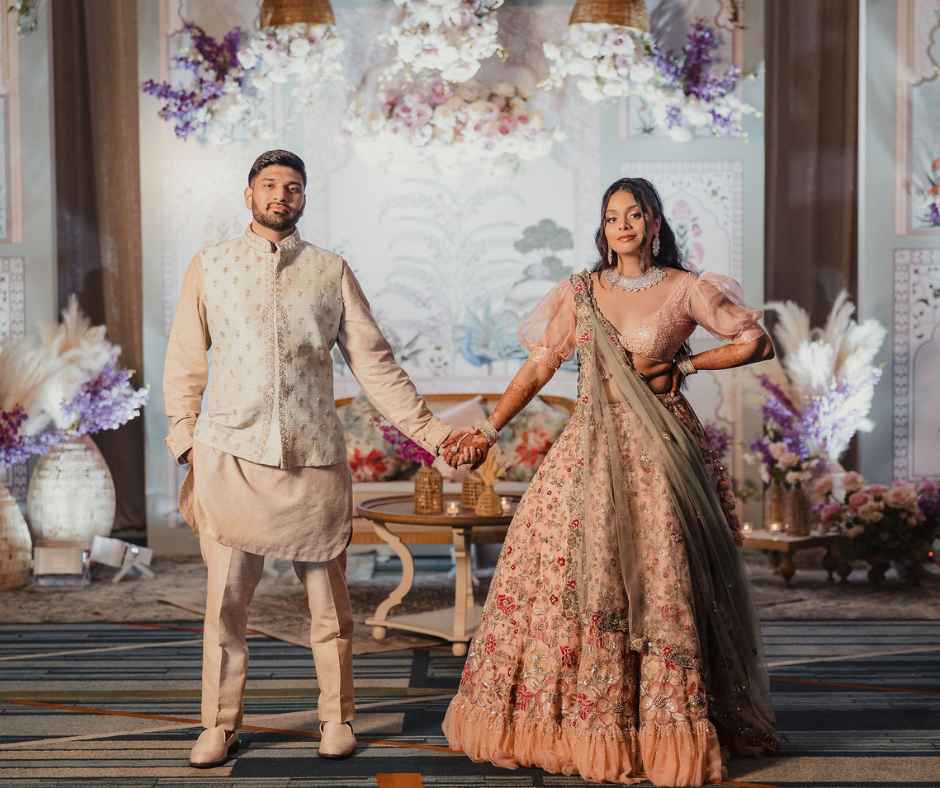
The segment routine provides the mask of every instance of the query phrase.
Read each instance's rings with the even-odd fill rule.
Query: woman
[[[531,352],[489,418],[450,453],[452,462],[480,462],[503,426],[547,383],[562,362],[579,352],[578,404],[564,431],[543,462],[512,520],[457,693],[442,724],[452,749],[506,767],[525,765],[596,780],[633,783],[648,779],[661,786],[697,786],[724,779],[725,748],[739,754],[761,754],[774,749],[774,722],[757,623],[736,543],[738,526],[729,479],[719,459],[706,452],[701,424],[679,390],[683,377],[699,370],[727,369],[772,358],[773,346],[757,322],[761,313],[740,306],[732,279],[685,271],[657,192],[647,180],[617,180],[605,193],[596,243],[601,260],[592,272],[578,273],[552,290],[521,328],[521,339]],[[690,357],[685,342],[698,324],[728,343]]]

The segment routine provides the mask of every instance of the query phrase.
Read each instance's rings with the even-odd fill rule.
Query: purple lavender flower
[[[686,43],[680,53],[665,50],[653,43],[651,59],[664,84],[706,104],[713,104],[734,91],[740,78],[740,71],[733,65],[720,75],[711,74],[711,69],[715,62],[714,55],[720,44],[720,37],[716,31],[701,20],[694,23],[688,33]],[[733,112],[712,107],[710,112],[713,130],[726,134],[741,133]],[[666,115],[666,125],[670,129],[681,123],[681,109],[670,107]]]
[[[24,462],[32,456],[38,456],[46,453],[51,448],[64,440],[65,436],[61,431],[54,428],[49,428],[36,435],[30,436],[23,435],[20,431],[27,420],[27,414],[21,406],[17,406],[9,411],[0,411],[0,464],[11,465]]]
[[[148,391],[144,389],[135,390],[130,383],[131,371],[116,366],[116,362],[113,358],[95,378],[83,385],[72,401],[66,405],[65,410],[76,417],[76,423],[69,433],[79,436],[93,434],[103,430],[116,429],[138,416],[148,397]]]
[[[236,27],[231,30],[219,41],[206,34],[202,28],[188,21],[180,32],[189,36],[192,46],[180,54],[174,55],[173,64],[177,67],[192,73],[194,82],[191,88],[175,88],[170,83],[147,80],[141,84],[143,92],[165,102],[157,114],[163,119],[175,123],[174,130],[178,137],[185,139],[194,134],[204,131],[206,126],[205,111],[226,93],[226,87],[233,84],[241,88],[246,74],[237,57],[241,34],[240,28]]]
[[[385,439],[393,448],[397,456],[404,461],[430,466],[434,461],[435,457],[402,433],[395,427],[389,424],[379,422],[379,427]]]

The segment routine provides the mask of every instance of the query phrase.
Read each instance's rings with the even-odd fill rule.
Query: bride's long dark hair
[[[616,259],[612,262],[605,232],[606,213],[610,199],[617,191],[625,191],[632,194],[644,214],[647,229],[659,218],[661,222],[659,230],[660,246],[659,254],[652,258],[654,265],[685,270],[673,231],[663,213],[662,200],[652,183],[642,178],[621,178],[609,186],[604,195],[601,206],[600,225],[595,236],[595,245],[601,257],[592,270],[597,272],[616,265]],[[653,240],[648,231],[643,244],[648,248]]]

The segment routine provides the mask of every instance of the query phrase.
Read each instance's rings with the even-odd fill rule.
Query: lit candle
[[[768,531],[776,533],[782,531],[782,523],[778,521],[775,521],[768,524]]]
[[[500,504],[503,514],[508,514],[512,509],[512,502],[510,498],[506,497],[500,497]]]
[[[746,533],[748,533],[752,531],[752,526],[750,522],[745,521],[742,525],[742,531]]]
[[[460,512],[460,504],[456,501],[449,501],[446,507],[446,513],[449,515],[458,515]]]

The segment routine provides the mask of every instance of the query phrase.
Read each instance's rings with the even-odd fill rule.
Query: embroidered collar
[[[269,240],[260,236],[253,232],[250,223],[244,234],[243,238],[246,243],[254,249],[261,253],[272,254],[278,251],[285,252],[290,252],[300,247],[303,243],[300,236],[299,231],[295,228],[293,232],[288,236],[281,240],[274,250],[271,249],[272,244]]]

